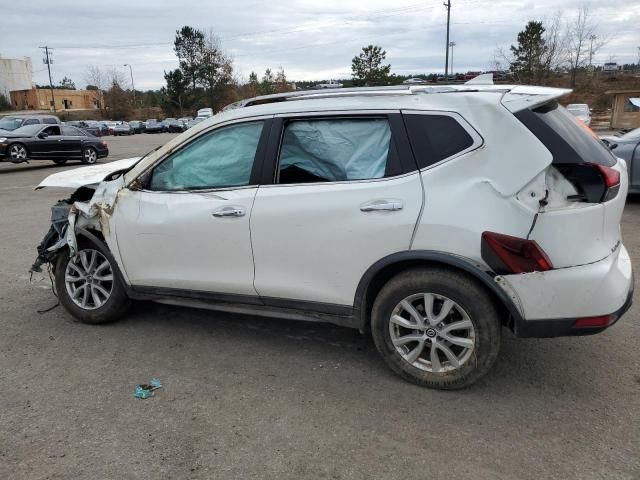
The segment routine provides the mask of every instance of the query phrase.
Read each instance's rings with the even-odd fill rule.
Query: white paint
[[[140,157],[133,157],[114,161],[107,163],[81,167],[74,169],[62,171],[51,175],[45,178],[36,188],[51,187],[78,188],[82,186],[96,185],[102,181],[108,175],[119,170],[128,168],[140,160]]]

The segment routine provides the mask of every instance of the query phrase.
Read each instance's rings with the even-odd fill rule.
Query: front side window
[[[278,183],[283,184],[359,180],[384,178],[391,145],[391,131],[388,121],[383,118],[345,119],[296,120],[288,122],[285,127],[280,153],[278,171]]]
[[[58,136],[61,134],[59,126],[51,126],[44,129],[43,128],[43,133],[45,133],[50,136]]]
[[[259,141],[264,122],[260,121],[220,128],[198,138],[179,151],[162,161],[152,172],[149,186],[151,190],[172,191],[219,188],[249,185],[250,178]]]

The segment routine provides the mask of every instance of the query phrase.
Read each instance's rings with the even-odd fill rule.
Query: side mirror
[[[42,139],[46,139],[49,135],[45,132],[42,132],[38,134],[38,138]]]
[[[618,146],[618,144],[616,143],[613,143],[609,144],[610,151],[611,150],[613,150],[617,148]]]

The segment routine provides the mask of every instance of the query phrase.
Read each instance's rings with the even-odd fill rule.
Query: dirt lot
[[[331,479],[406,478],[540,479],[545,478],[640,478],[640,301],[613,329],[595,337],[518,340],[505,331],[501,355],[493,371],[471,390],[449,393],[425,390],[402,381],[384,366],[371,342],[354,331],[337,327],[190,310],[146,303],[138,304],[130,318],[112,325],[95,327],[76,323],[61,307],[40,315],[37,311],[55,304],[47,279],[40,276],[30,283],[27,271],[35,256],[35,247],[48,227],[49,206],[69,192],[53,189],[34,192],[33,187],[44,177],[63,168],[45,162],[0,166],[0,479],[36,479],[327,478]],[[143,153],[171,138],[171,134],[109,138],[110,160]],[[632,256],[636,271],[640,273],[640,198],[630,199],[623,221],[624,240]],[[137,400],[133,395],[135,385],[159,377],[166,387],[149,400]]]

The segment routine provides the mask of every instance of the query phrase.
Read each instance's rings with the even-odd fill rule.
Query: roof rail
[[[327,89],[305,90],[260,96],[235,102],[224,107],[223,111],[250,106],[295,100],[331,98],[354,96],[397,95],[411,95],[417,93],[440,93],[468,91],[477,91],[479,87],[493,86],[493,74],[482,74],[464,84],[435,86],[425,85],[402,85],[371,87],[357,87],[334,89]]]

